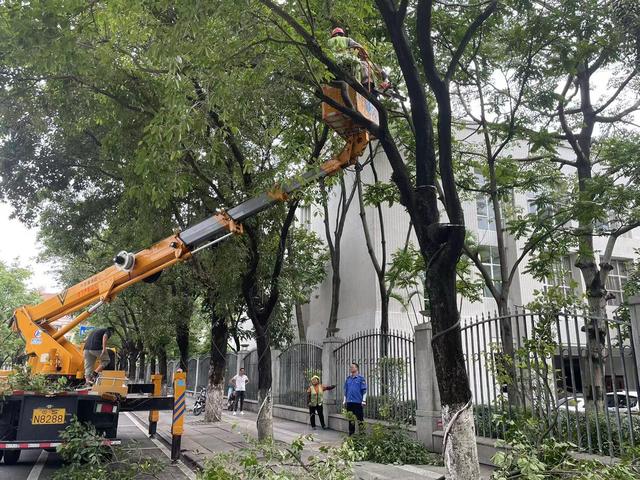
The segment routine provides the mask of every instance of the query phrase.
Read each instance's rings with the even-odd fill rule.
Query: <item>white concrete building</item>
[[[364,330],[378,328],[381,320],[380,299],[376,275],[366,249],[358,202],[355,198],[348,213],[341,244],[341,289],[338,328],[338,335],[343,338]],[[486,198],[467,196],[463,202],[466,226],[484,249],[484,264],[495,274],[499,275],[497,256],[497,242],[492,210]],[[325,338],[330,309],[331,295],[331,267],[328,263],[326,280],[311,295],[310,302],[303,307],[303,316],[309,340],[320,341]],[[614,269],[610,274],[607,286],[609,291],[617,295],[617,299],[609,302],[611,311],[620,303],[621,290],[627,275],[626,268],[629,262],[637,256],[635,250],[640,248],[640,228],[621,236],[616,243],[613,258]],[[389,261],[393,252],[404,247],[409,221],[403,206],[397,203],[390,207],[384,207],[383,216]],[[405,305],[392,297],[389,309],[389,329],[409,330],[422,321],[423,294],[419,292]],[[535,290],[542,290],[545,285],[526,272],[526,260],[520,264],[514,279],[509,301],[512,306],[524,306],[533,300]],[[482,314],[492,314],[496,309],[496,302],[486,290],[481,301],[472,303],[466,299],[460,298],[462,319]],[[299,219],[321,238],[325,238],[322,211],[306,208],[301,211]],[[570,278],[578,284],[576,294],[584,293],[584,287],[580,271],[574,266],[576,254],[572,254],[562,262],[566,270],[560,283],[569,288]],[[377,213],[373,207],[366,207],[366,214],[373,242],[379,259],[381,235]],[[380,150],[374,161],[380,180],[389,181],[392,168]],[[524,241],[507,236],[506,250],[511,262],[521,254]],[[532,194],[516,193],[513,197],[514,206],[525,212],[532,207]],[[528,146],[524,144],[512,149],[509,153],[518,158],[525,158],[528,154]],[[339,198],[334,191],[331,196],[329,210],[334,216]],[[469,137],[469,142],[481,142],[480,138],[472,136],[468,130],[459,133],[459,138]],[[361,172],[365,183],[373,183],[370,167]],[[345,173],[347,188],[354,184],[355,175],[351,170]],[[606,238],[596,238],[597,251],[604,251]],[[411,292],[395,292],[408,298]],[[416,244],[413,234],[410,241]],[[571,152],[567,149],[567,155],[570,159]]]

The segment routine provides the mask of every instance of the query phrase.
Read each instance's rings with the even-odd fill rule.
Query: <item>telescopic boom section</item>
[[[370,140],[369,133],[361,128],[353,128],[348,131],[333,126],[326,117],[324,108],[322,117],[348,141],[339,154],[315,168],[267,192],[250,199],[227,211],[219,213],[159,242],[147,249],[135,253],[119,252],[114,259],[114,265],[38,304],[20,307],[15,311],[11,322],[13,330],[19,333],[25,340],[29,364],[34,373],[73,375],[81,379],[83,375],[83,358],[78,348],[65,338],[65,334],[84,321],[102,305],[130,286],[141,281],[153,282],[162,271],[179,262],[189,259],[194,252],[218,242],[230,235],[243,233],[242,222],[278,203],[287,200],[290,194],[317,180],[329,176],[354,163],[363,153]],[[88,308],[58,330],[50,323],[83,309]],[[335,120],[335,113],[330,119]]]

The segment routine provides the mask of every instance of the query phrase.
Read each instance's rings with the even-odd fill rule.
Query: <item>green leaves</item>
[[[399,202],[399,193],[396,184],[377,181],[375,183],[366,185],[363,195],[365,205],[372,206],[376,206],[382,204],[386,204],[387,207],[391,207],[395,203]]]
[[[83,423],[74,416],[70,424],[61,432],[60,437],[63,442],[57,449],[58,454],[67,464],[56,472],[53,478],[57,480],[83,480],[89,478],[93,480],[107,480],[113,478],[124,480],[133,480],[142,476],[157,476],[164,469],[164,463],[156,459],[150,460],[138,453],[139,458],[135,458],[135,448],[130,448],[126,450],[112,446],[108,447],[103,445],[104,436],[98,434],[94,425],[89,423]]]
[[[0,261],[0,320],[0,336],[3,340],[0,346],[0,364],[10,364],[16,361],[18,356],[22,353],[24,346],[24,342],[21,337],[12,332],[8,325],[8,321],[12,316],[15,309],[23,305],[34,304],[40,300],[39,294],[28,287],[27,282],[31,275],[30,271],[17,265],[10,266]]]
[[[347,442],[338,447],[320,446],[320,455],[304,455],[306,442],[310,441],[312,437],[307,435],[299,437],[287,445],[280,445],[274,442],[258,442],[245,435],[246,447],[231,453],[219,453],[208,459],[204,471],[197,476],[201,480],[256,480],[260,479],[271,480],[324,480],[328,479],[337,480],[347,480],[353,477],[351,464],[358,456],[351,443]]]

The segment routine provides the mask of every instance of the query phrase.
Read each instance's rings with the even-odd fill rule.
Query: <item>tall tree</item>
[[[15,309],[23,305],[32,304],[36,303],[41,300],[39,294],[28,287],[27,283],[31,275],[30,271],[17,265],[8,265],[0,260],[0,316],[3,321],[0,325],[0,367],[5,368],[10,367],[18,363],[24,351],[24,340],[9,329],[7,321],[11,318]]]
[[[344,176],[340,175],[337,189],[338,203],[335,209],[335,218],[333,223],[331,217],[331,209],[329,208],[331,191],[328,191],[325,181],[321,181],[321,203],[323,211],[323,221],[325,233],[325,238],[328,246],[331,269],[331,289],[330,310],[326,334],[328,336],[334,336],[339,330],[338,326],[341,286],[341,274],[340,270],[341,260],[341,242],[345,224],[349,210],[353,200],[356,189],[355,183],[348,188],[345,183]]]
[[[376,0],[379,17],[364,12],[372,12],[369,2],[352,2],[339,13],[345,18],[353,18],[357,13],[361,24],[368,22],[377,26],[377,36],[389,41],[393,49],[411,105],[411,125],[403,127],[412,129],[415,148],[410,154],[415,160],[415,178],[411,176],[390,124],[389,110],[350,74],[342,69],[320,45],[331,25],[326,19],[316,18],[311,7],[292,3],[282,4],[268,0],[259,0],[277,20],[288,41],[302,43],[307,51],[325,66],[333,77],[344,81],[371,102],[378,111],[380,120],[379,125],[373,124],[356,111],[332,102],[341,111],[369,130],[380,142],[393,170],[392,178],[400,191],[400,200],[409,214],[426,267],[426,287],[429,298],[429,307],[434,329],[433,347],[446,433],[444,445],[446,465],[450,476],[461,479],[476,479],[479,475],[470,392],[461,343],[456,294],[456,266],[461,254],[465,237],[464,219],[453,168],[452,115],[450,85],[460,65],[470,62],[469,44],[497,8],[497,0],[481,4],[441,5],[429,0],[419,0],[410,9],[408,1]],[[425,87],[429,88],[437,105],[435,132],[431,109]],[[438,206],[438,184],[440,184],[447,222],[441,221]]]
[[[2,177],[3,194],[11,192],[12,200],[25,219],[41,218],[45,211],[69,228],[61,235],[72,239],[79,252],[84,250],[83,240],[109,227],[116,212],[132,214],[141,227],[126,249],[149,245],[139,232],[148,227],[156,240],[161,226],[165,236],[176,223],[181,226],[223,210],[266,190],[307,165],[315,147],[311,132],[318,102],[311,102],[305,92],[273,80],[281,74],[282,59],[276,47],[270,49],[277,60],[254,48],[255,36],[238,4],[218,1],[207,5],[162,1],[147,5],[118,1],[104,5],[99,3],[39,4],[22,5],[10,1],[2,11],[2,50],[14,52],[10,58],[4,56],[0,79],[3,84],[3,127],[8,140],[3,145],[2,169],[14,174]],[[285,315],[279,288],[284,252],[274,238],[286,239],[296,200],[287,208],[279,207],[246,224],[242,254],[227,259],[226,268],[241,271],[248,312],[256,328],[263,353],[268,351],[271,333],[279,338],[284,323],[271,321]],[[265,363],[261,391],[265,394],[271,386]],[[216,267],[205,265],[206,276],[216,275]],[[261,430],[261,436],[270,436],[269,428]],[[272,324],[274,332],[264,330]]]
[[[549,36],[543,82],[525,98],[526,106],[537,115],[541,126],[538,138],[545,140],[548,147],[558,148],[554,161],[562,167],[571,187],[561,206],[571,210],[571,217],[577,221],[577,227],[566,229],[565,242],[577,242],[577,266],[584,282],[589,314],[592,319],[587,329],[588,343],[591,351],[600,351],[604,341],[603,322],[608,298],[607,278],[613,268],[612,259],[614,248],[619,238],[640,225],[638,206],[638,183],[637,138],[624,130],[640,107],[640,95],[638,91],[638,73],[640,17],[636,2],[591,0],[583,2],[557,0],[541,4],[537,14],[544,19]],[[594,384],[586,387],[586,397],[603,408],[602,363],[594,353]],[[570,157],[556,146],[560,140],[570,147]],[[598,244],[601,240],[604,244],[600,255]],[[603,78],[608,86],[602,91]]]

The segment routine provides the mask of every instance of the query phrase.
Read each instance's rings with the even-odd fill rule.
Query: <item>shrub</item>
[[[12,374],[7,377],[7,382],[0,387],[9,392],[16,390],[21,390],[30,391],[47,394],[53,394],[64,391],[71,390],[71,386],[66,377],[61,376],[56,378],[47,376],[42,374],[32,374],[30,366],[25,365],[16,369]]]
[[[560,409],[555,417],[555,412],[550,412],[550,417],[541,418],[535,416],[528,410],[512,408],[510,412],[503,409],[498,406],[476,405],[474,409],[477,434],[485,437],[504,440],[507,427],[505,421],[509,420],[518,425],[522,425],[527,422],[535,422],[540,425],[540,434],[548,429],[548,434],[560,441],[571,443],[573,448],[581,451],[599,453],[605,455],[621,456],[635,445],[640,437],[640,418],[634,415],[630,418],[621,411],[619,427],[615,413],[609,412],[608,416],[603,412],[598,414],[597,419],[595,413],[570,412]],[[555,418],[555,424],[550,428],[546,421]]]
[[[391,422],[411,425],[415,425],[416,409],[416,400],[409,400],[401,401],[385,396],[379,396],[371,395],[367,397],[367,404],[365,408],[365,416],[368,418],[379,419]]]
[[[164,468],[164,464],[146,459],[132,457],[130,451],[113,447],[103,446],[104,437],[98,434],[94,426],[80,422],[74,417],[70,424],[60,435],[63,443],[56,449],[66,464],[54,475],[53,480],[109,480],[113,479],[124,480],[132,480],[147,476],[155,476]]]
[[[557,428],[554,434],[572,443],[580,450],[598,452],[607,455],[621,456],[632,448],[633,444],[637,444],[640,437],[640,418],[633,416],[629,417],[620,412],[620,423],[619,427],[615,413],[609,412],[608,416],[603,412],[598,414],[597,419],[594,413],[561,412],[558,416]]]
[[[571,450],[574,446],[566,442],[561,442],[549,437],[541,439],[530,434],[529,427],[521,428],[511,425],[506,443],[512,448],[505,452],[499,452],[491,458],[497,469],[492,474],[491,480],[507,480],[511,479],[526,480],[636,480],[640,475],[640,466],[630,457],[616,464],[607,464],[594,460],[584,460],[578,459],[571,455]]]
[[[321,447],[322,456],[303,458],[305,440],[311,440],[312,436],[305,436],[297,439],[289,445],[282,446],[274,442],[259,442],[249,437],[244,437],[248,443],[247,447],[234,452],[217,454],[207,460],[205,468],[198,476],[199,480],[333,480],[347,480],[353,478],[351,463],[359,458],[349,444],[344,444],[339,447]]]
[[[397,426],[393,428],[385,425],[373,424],[368,432],[359,433],[345,440],[347,445],[359,454],[362,460],[385,464],[441,465],[442,461],[440,455],[429,452],[422,444],[411,438],[405,430]]]

